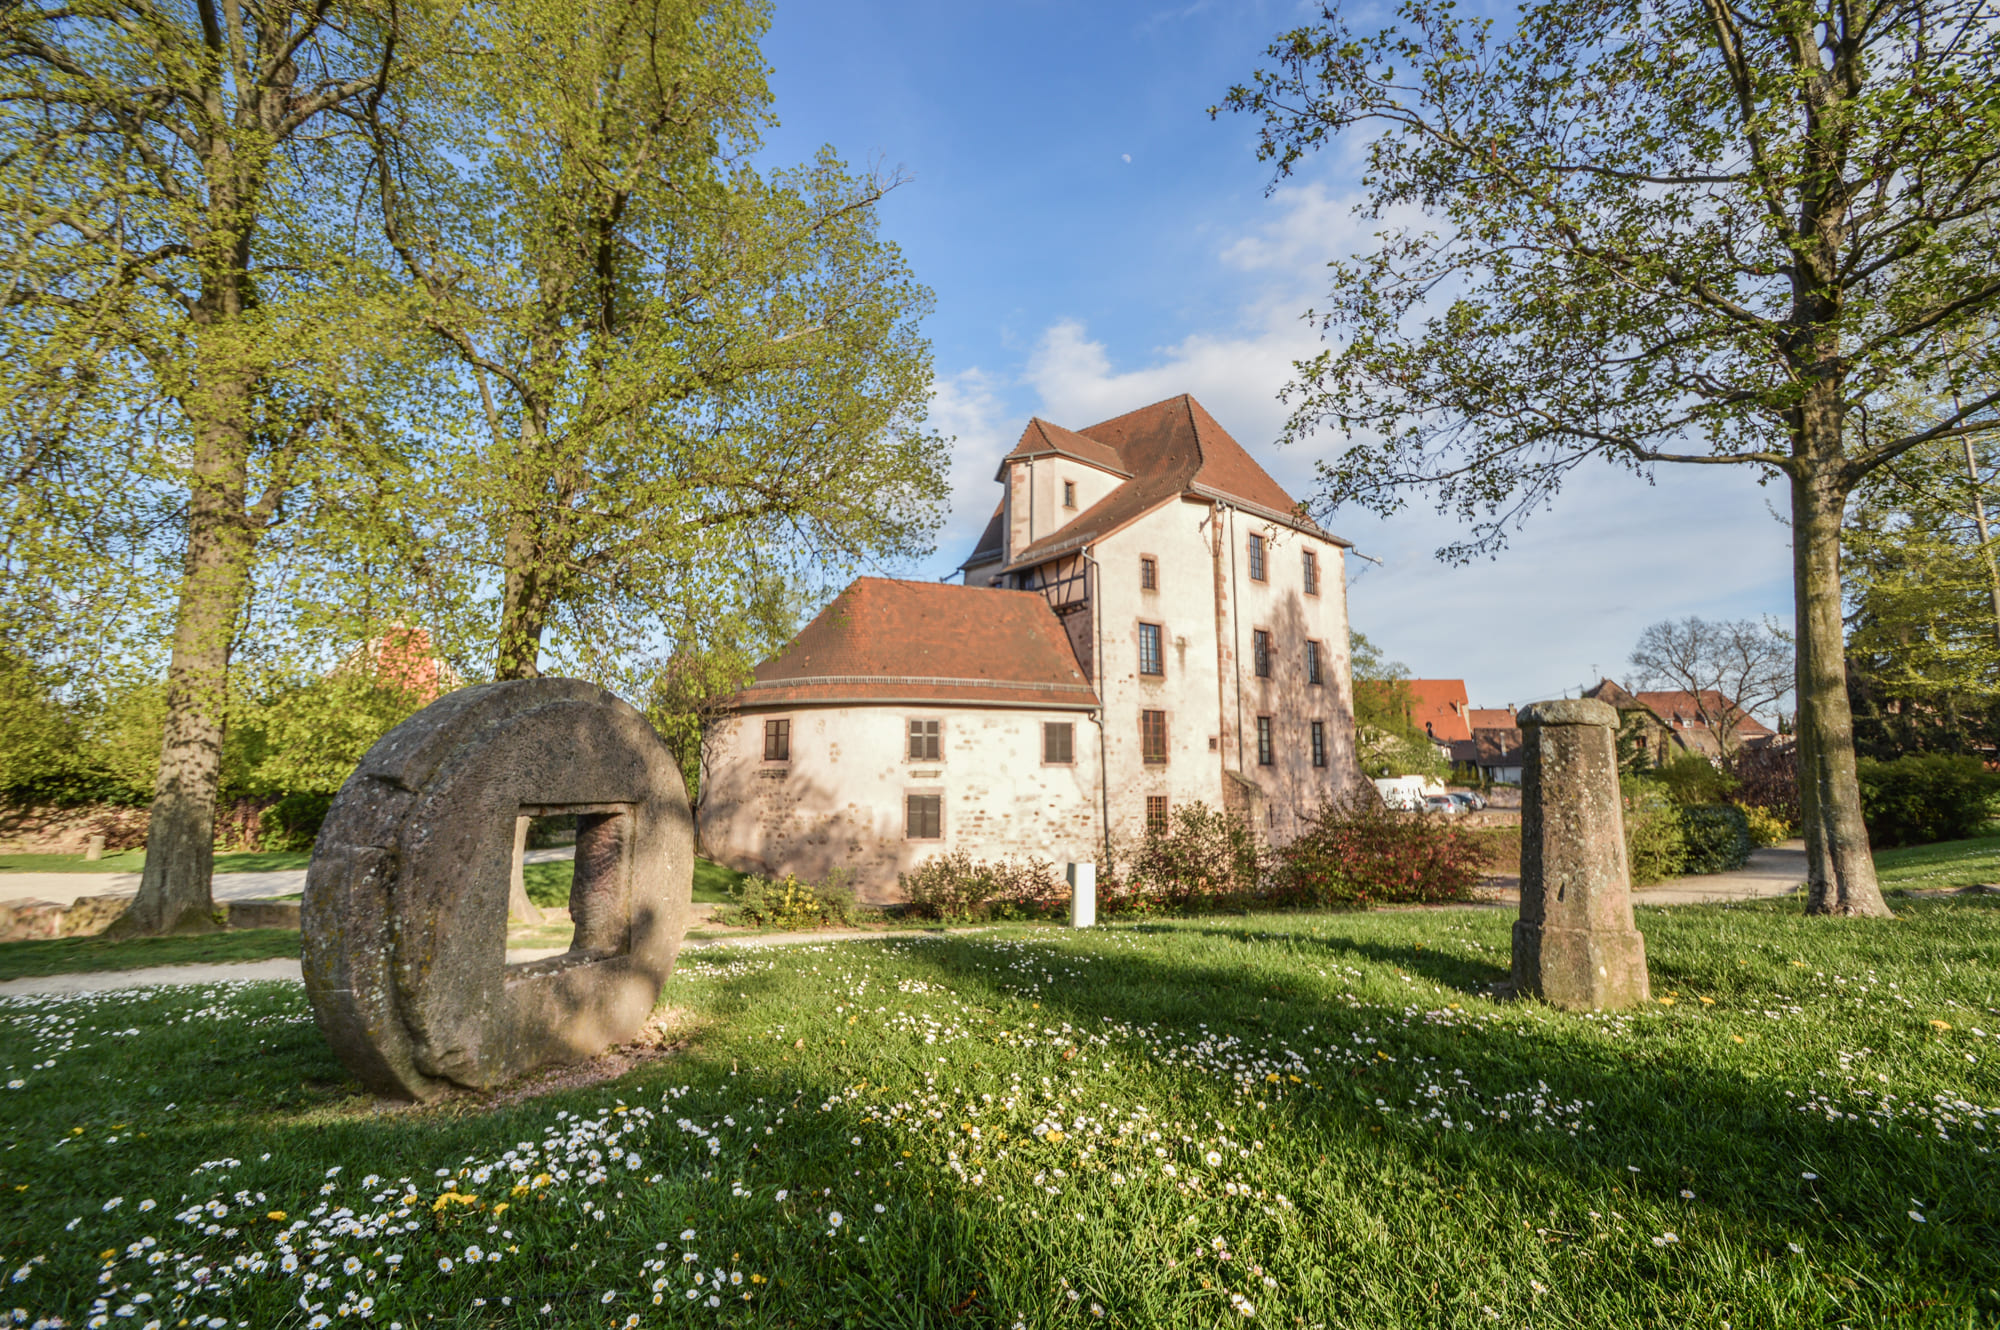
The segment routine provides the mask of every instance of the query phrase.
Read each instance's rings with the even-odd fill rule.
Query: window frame
[[[1042,763],[1046,766],[1075,766],[1075,721],[1043,721],[1042,726]],[[1050,756],[1050,734],[1059,730],[1065,733],[1064,745],[1068,752],[1068,756],[1063,758],[1054,758]]]
[[[769,763],[789,763],[790,757],[791,717],[766,717],[764,725],[764,736],[763,761]],[[780,750],[774,757],[772,749],[774,737]]]
[[[909,763],[943,763],[944,757],[942,718],[906,717],[905,730],[905,761]],[[935,755],[921,755],[915,751],[917,741],[920,736],[916,731],[919,726],[932,726],[932,732],[921,735],[926,742],[926,747],[935,746]]]
[[[1253,676],[1262,679],[1270,679],[1273,675],[1273,665],[1274,645],[1272,633],[1267,629],[1253,627]]]
[[[1142,766],[1163,766],[1168,764],[1170,745],[1168,729],[1168,713],[1163,709],[1149,709],[1140,711],[1140,741]],[[1152,731],[1157,726],[1159,743],[1157,749],[1151,747]]]
[[[1270,715],[1264,714],[1256,717],[1257,762],[1260,767],[1275,766],[1275,751],[1274,718]]]
[[[1170,805],[1167,795],[1147,795],[1145,801],[1144,825],[1147,835],[1164,835],[1170,831]]]
[[[1138,673],[1143,677],[1164,678],[1164,625],[1142,621],[1138,625]],[[1152,644],[1152,668],[1148,669],[1147,643],[1150,632]]]
[[[1326,744],[1325,721],[1313,718],[1310,722],[1311,766],[1316,769],[1324,769],[1328,766]]]
[[[1248,562],[1250,579],[1257,582],[1268,582],[1267,545],[1265,536],[1260,532],[1250,532],[1248,538]]]
[[[1076,482],[1068,479],[1061,480],[1062,508],[1072,510],[1077,508]]]
[[[1309,686],[1319,687],[1324,686],[1324,668],[1321,650],[1321,642],[1314,639],[1306,639],[1306,681]]]
[[[1145,592],[1155,592],[1159,591],[1158,562],[1155,556],[1141,555],[1139,560],[1140,564],[1140,589]]]
[[[905,791],[905,831],[903,839],[909,841],[942,842],[945,838],[944,796],[941,792]],[[935,816],[935,835],[918,835],[915,821],[916,803],[920,800],[930,801],[935,807],[928,811]]]
[[[1317,597],[1320,593],[1320,580],[1317,553],[1314,549],[1307,547],[1302,550],[1302,561],[1304,594]]]

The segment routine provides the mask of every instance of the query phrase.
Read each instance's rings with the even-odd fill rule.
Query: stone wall
[[[104,835],[106,853],[144,846],[150,810],[113,805],[86,805],[77,807],[12,809],[0,808],[0,854],[84,854],[93,835]]]

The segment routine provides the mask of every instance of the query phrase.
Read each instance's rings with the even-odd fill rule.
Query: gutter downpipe
[[[1104,874],[1108,880],[1112,874],[1112,852],[1108,802],[1108,763],[1103,712],[1106,702],[1102,682],[1104,662],[1101,591],[1101,566],[1090,551],[1094,547],[1086,546],[1079,549],[1079,557],[1086,561],[1091,574],[1090,609],[1093,620],[1094,657],[1093,664],[1093,683],[1098,693],[1099,705],[1090,715],[1099,732],[1101,826],[1104,850]]]
[[[1238,757],[1237,773],[1242,776],[1244,772],[1244,763],[1242,715],[1239,611],[1238,607],[1240,596],[1237,575],[1237,555],[1234,520],[1236,510],[1232,504],[1225,508],[1229,515],[1229,529],[1231,580],[1230,592],[1231,605],[1232,660],[1235,700],[1236,745]]]

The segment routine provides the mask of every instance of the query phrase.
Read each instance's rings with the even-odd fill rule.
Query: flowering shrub
[[[794,929],[851,923],[855,906],[855,893],[850,884],[851,872],[836,869],[823,882],[815,883],[787,873],[781,880],[758,876],[744,877],[729,890],[733,901],[730,922]]]
[[[1125,864],[1119,891],[1109,899],[1118,909],[1197,908],[1224,898],[1254,896],[1263,882],[1267,854],[1245,821],[1233,812],[1212,809],[1199,800],[1176,807],[1167,830],[1149,834]]]
[[[1793,835],[1793,827],[1778,811],[1759,805],[1738,804],[1746,819],[1746,827],[1753,846],[1760,848],[1777,844]]]
[[[1465,899],[1491,862],[1492,851],[1477,833],[1434,813],[1393,810],[1374,800],[1326,803],[1301,835],[1278,853],[1274,896],[1291,904],[1316,905],[1443,901]]]
[[[972,919],[997,912],[1039,914],[1053,909],[1068,899],[1068,886],[1050,862],[1014,855],[998,861],[976,861],[966,851],[960,850],[932,857],[898,878],[914,915],[948,921]]]

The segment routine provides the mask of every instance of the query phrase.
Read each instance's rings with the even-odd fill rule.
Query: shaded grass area
[[[145,850],[137,849],[108,854],[95,861],[86,860],[81,854],[0,854],[0,872],[126,873],[143,871]],[[215,853],[213,870],[217,873],[252,872],[304,869],[310,862],[311,852],[236,851]]]
[[[525,886],[531,901],[540,906],[566,907],[573,877],[574,861],[564,860],[544,863],[525,864],[523,868]],[[724,866],[696,857],[694,864],[692,898],[697,903],[729,903],[729,888],[745,876]]]
[[[1485,870],[1492,874],[1517,875],[1520,870],[1522,839],[1521,827],[1517,824],[1509,826],[1476,827],[1467,829],[1487,850],[1491,856]]]
[[[232,962],[300,955],[300,933],[294,929],[248,929],[211,934],[145,938],[115,941],[99,936],[21,941],[0,943],[0,980],[76,972],[128,970],[153,966]]]
[[[1895,922],[1803,918],[1793,903],[1639,910],[1661,1002],[1639,1012],[1584,1017],[1486,996],[1507,967],[1509,915],[1472,910],[1166,921],[1077,932],[879,940],[768,953],[688,956],[666,992],[686,1049],[611,1083],[508,1106],[466,1100],[422,1112],[384,1112],[356,1092],[317,1034],[296,989],[247,985],[0,1004],[0,1061],[16,1081],[0,1133],[0,1263],[29,1270],[8,1303],[82,1324],[100,1287],[113,1308],[152,1293],[147,1315],[297,1326],[368,1298],[376,1324],[1054,1326],[1159,1326],[1985,1326],[2000,1319],[2000,1040],[2000,907],[1967,898],[1908,902]]]

